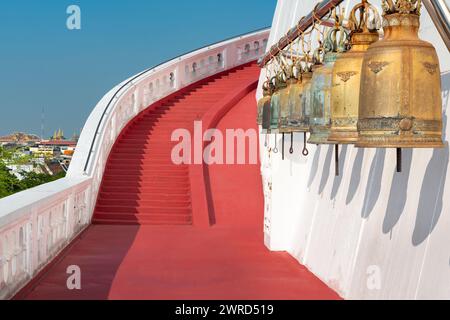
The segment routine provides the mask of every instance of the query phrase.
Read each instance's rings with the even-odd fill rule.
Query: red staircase
[[[200,82],[189,89],[174,96],[156,108],[150,108],[134,120],[132,124],[127,127],[113,148],[108,161],[94,215],[93,224],[134,225],[191,225],[193,221],[191,206],[189,167],[185,165],[179,166],[172,163],[171,156],[172,148],[177,144],[171,141],[171,134],[175,129],[184,128],[192,132],[195,120],[200,120],[205,113],[223,97],[241,86],[255,81],[259,73],[258,67],[253,64],[235,69]]]
[[[214,126],[223,132],[227,129],[257,129],[255,90],[247,91],[245,87],[254,88],[254,82],[258,79],[259,69],[247,67],[208,80],[172,97],[155,109],[154,104],[125,130],[110,156],[95,214],[95,222],[102,225],[92,225],[44,271],[28,286],[17,295],[15,299],[46,300],[85,300],[102,299],[211,300],[339,299],[338,295],[286,253],[270,253],[264,245],[264,235],[261,228],[264,220],[264,202],[260,165],[208,165],[208,176],[212,206],[217,224],[212,228],[197,227],[197,220],[193,227],[185,227],[199,216],[197,201],[192,203],[195,213],[191,213],[191,197],[197,200],[197,187],[188,177],[189,166],[175,166],[170,161],[170,132],[173,128],[193,126],[192,121],[205,112],[205,126],[212,114],[222,118]],[[67,290],[67,266],[78,265],[82,271],[82,290]]]

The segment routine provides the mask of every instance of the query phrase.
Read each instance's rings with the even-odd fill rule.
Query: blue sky
[[[51,135],[55,129],[62,128],[69,137],[82,128],[87,117],[100,98],[113,86],[128,77],[163,61],[196,48],[230,37],[270,25],[277,0],[232,0],[222,1],[200,0],[191,1],[117,0],[110,1],[96,0],[67,1],[63,0],[16,0],[2,2],[0,16],[0,135],[18,131],[40,134],[41,112],[45,109],[45,136]],[[80,6],[81,12],[82,29],[69,31],[66,26],[67,7],[73,4]]]

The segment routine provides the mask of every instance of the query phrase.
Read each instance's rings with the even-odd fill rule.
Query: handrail
[[[316,9],[307,16],[302,18],[298,23],[298,24],[288,31],[287,35],[283,37],[279,40],[277,44],[273,45],[267,53],[259,60],[259,65],[262,69],[272,58],[272,57],[277,55],[293,41],[299,37],[304,32],[312,26],[315,20],[321,19],[327,15],[330,11],[332,9],[342,3],[345,0],[325,0],[317,5]]]
[[[442,38],[449,51],[450,51],[450,14],[449,9],[446,4],[443,0],[422,0],[425,7]]]
[[[109,101],[103,112],[96,128],[92,142],[90,147],[85,165],[83,170],[86,174],[88,168],[97,138],[105,117],[110,107],[114,100],[118,98],[119,93],[128,86],[133,83],[133,81],[163,65],[169,62],[203,49],[237,38],[242,37],[263,31],[271,28],[269,27],[265,27],[249,32],[228,38],[224,40],[218,41],[213,43],[190,51],[177,56],[174,58],[169,59],[153,67],[147,69],[133,77],[124,83],[114,94]]]

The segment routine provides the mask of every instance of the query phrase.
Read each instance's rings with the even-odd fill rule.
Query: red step
[[[103,184],[101,191],[107,193],[120,193],[132,195],[137,195],[149,197],[157,197],[159,193],[164,193],[172,195],[186,195],[190,193],[189,187],[183,186],[185,187],[180,187],[174,188],[170,187],[158,186],[149,187],[133,186],[128,187],[113,185],[107,186]]]
[[[165,199],[165,200],[157,198],[153,198],[153,200],[134,200],[122,199],[100,198],[98,202],[98,206],[111,206],[111,205],[119,207],[133,207],[139,209],[139,208],[162,207],[166,205],[170,204],[171,207],[176,208],[188,208],[190,204],[190,200],[179,200],[171,199],[169,200]]]
[[[156,199],[168,201],[168,200],[179,201],[183,201],[187,202],[191,200],[189,194],[183,193],[178,195],[176,194],[165,193],[159,192],[160,193],[142,194],[134,193],[112,192],[101,192],[99,197],[99,201],[104,199],[127,200],[137,201],[155,198]]]
[[[189,207],[168,207],[164,206],[156,207],[136,207],[132,206],[128,207],[128,206],[101,205],[97,204],[96,211],[109,214],[113,214],[117,213],[122,214],[148,214],[146,215],[155,214],[164,214],[168,216],[172,215],[183,214],[189,215],[191,208]]]
[[[98,198],[93,220],[95,224],[128,225],[192,225],[193,219],[192,215],[189,170],[187,165],[175,165],[171,158],[172,149],[179,143],[171,141],[171,136],[174,131],[181,128],[193,131],[194,121],[201,119],[208,110],[224,97],[240,85],[254,79],[257,69],[254,65],[240,68],[214,78],[206,82],[199,83],[188,92],[178,94],[155,109],[146,111],[134,120],[124,131],[111,152],[106,167]]]

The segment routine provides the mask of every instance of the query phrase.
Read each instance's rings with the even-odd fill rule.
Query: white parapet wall
[[[66,178],[28,190],[0,200],[0,299],[7,299],[12,297],[52,261],[79,234],[90,225],[105,167],[109,154],[120,133],[133,118],[152,104],[189,85],[213,75],[256,60],[263,54],[268,41],[269,29],[264,29],[202,48],[145,71],[121,83],[105,95],[93,110],[84,127]]]
[[[357,149],[352,146],[342,147],[340,153],[341,175],[335,178],[334,146],[309,146],[310,155],[306,158],[301,155],[303,136],[297,133],[294,143],[295,154],[286,153],[286,159],[282,161],[280,152],[274,153],[275,135],[270,135],[269,144],[265,147],[265,135],[261,135],[261,154],[265,201],[265,234],[266,244],[271,250],[286,250],[343,297],[349,299],[450,299],[450,184],[448,168],[449,156],[448,142],[443,150],[404,150],[403,173],[396,173],[396,151],[389,149]],[[450,134],[447,113],[450,103],[450,54],[427,12],[422,10],[420,37],[432,43],[437,49],[441,64],[444,123],[446,140]],[[312,11],[317,0],[279,0],[269,41],[269,47],[281,37],[303,16]],[[342,7],[350,8],[359,1],[345,1]],[[281,135],[277,135],[277,149],[281,150]],[[381,0],[372,0],[373,4],[380,8]],[[290,142],[289,137],[286,141],[288,151]],[[262,73],[261,80],[266,78]]]

